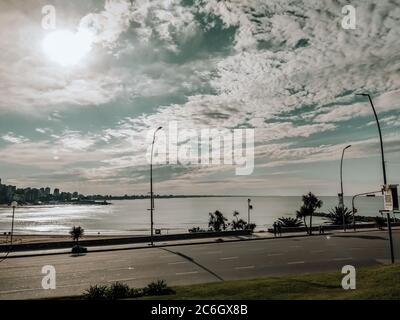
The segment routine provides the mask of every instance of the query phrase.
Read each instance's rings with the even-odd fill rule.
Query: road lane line
[[[306,262],[304,261],[295,261],[291,262],[286,263],[290,265],[299,264],[303,264]]]
[[[327,251],[325,250],[314,250],[310,251],[310,253],[322,253]]]
[[[117,279],[107,280],[107,282],[113,282],[126,281],[135,280],[138,278],[126,278],[122,279]]]
[[[244,266],[242,267],[235,267],[236,270],[249,269],[253,269],[256,267],[254,266]]]
[[[222,253],[222,251],[210,251],[206,252],[206,254],[215,254]]]
[[[169,262],[168,265],[173,265],[182,264],[186,264],[189,262],[185,261],[179,261],[175,262]]]
[[[294,246],[289,246],[289,248],[300,248],[303,246],[296,245],[292,245]]]
[[[219,259],[221,260],[227,260],[238,259],[238,257],[236,256],[234,257],[225,257]]]
[[[200,272],[197,271],[193,271],[189,272],[184,272],[176,273],[176,275],[183,275],[196,274]]]
[[[268,256],[280,256],[284,254],[282,253],[273,253],[271,254],[266,255]]]
[[[353,258],[349,257],[345,257],[343,258],[335,258],[332,260],[337,261],[342,261],[349,260],[353,260]]]

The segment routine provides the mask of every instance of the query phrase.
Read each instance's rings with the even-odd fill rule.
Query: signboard
[[[399,211],[399,201],[398,194],[397,185],[390,185],[390,188],[392,196],[393,206],[393,210]]]
[[[393,211],[393,200],[392,193],[391,189],[386,186],[385,186],[383,191],[384,201],[384,210],[387,211]]]

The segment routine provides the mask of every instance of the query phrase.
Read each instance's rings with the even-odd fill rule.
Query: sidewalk
[[[101,252],[125,250],[155,248],[162,247],[186,245],[210,244],[243,241],[251,241],[273,239],[303,237],[309,236],[303,232],[295,233],[290,233],[284,234],[280,237],[274,237],[274,235],[268,232],[256,232],[251,235],[245,236],[236,236],[218,237],[195,239],[190,239],[169,241],[155,242],[153,247],[148,244],[143,243],[118,245],[94,246],[87,246],[88,253],[93,252]],[[10,252],[7,258],[14,258],[29,257],[64,254],[71,254],[71,248],[67,248],[65,249],[60,249],[38,250],[28,251]],[[336,230],[333,232],[327,232],[323,234],[314,233],[313,236],[324,236],[347,235],[351,235],[363,233],[381,231],[375,228],[358,230],[355,233],[352,229],[345,232],[342,230]],[[400,227],[395,227],[391,229],[394,231],[400,230]],[[0,257],[1,258],[7,253],[2,253]]]

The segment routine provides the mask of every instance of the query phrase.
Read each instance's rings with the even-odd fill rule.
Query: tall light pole
[[[384,188],[386,188],[387,184],[386,170],[385,163],[383,146],[383,142],[380,124],[378,118],[377,114],[370,95],[365,93],[360,93],[362,94],[356,94],[362,96],[367,96],[371,105],[374,114],[378,129],[380,141],[381,156],[382,162],[383,177],[384,183]],[[393,243],[391,226],[390,215],[389,211],[387,211],[387,220],[389,235],[390,246],[391,256],[391,262],[394,263],[394,258]]]
[[[251,204],[251,199],[248,199],[248,225],[250,225],[250,220],[251,222],[250,217],[250,210],[254,209],[253,208],[253,206]]]
[[[163,128],[160,126],[155,131],[153,136],[151,152],[150,171],[150,203],[151,223],[151,246],[155,245],[154,244],[153,239],[153,217],[154,205],[153,186],[153,175],[152,171],[153,165],[152,160],[153,162],[153,150],[155,141],[156,133]]]
[[[11,203],[12,211],[13,209],[12,220],[11,232],[10,239],[10,245],[12,248],[13,240],[14,224],[15,209],[18,205],[19,204],[15,201],[12,201]]]
[[[344,210],[344,202],[343,183],[343,162],[345,150],[351,147],[351,145],[349,145],[344,148],[343,148],[342,152],[340,168],[340,178],[341,188],[341,192],[339,196],[339,205],[342,210],[343,220],[343,230],[346,231],[345,219]]]

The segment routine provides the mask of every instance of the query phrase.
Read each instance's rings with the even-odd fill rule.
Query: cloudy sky
[[[400,0],[329,1],[255,0],[153,0],[20,1],[16,0],[1,0],[0,8],[0,176],[6,183],[34,187],[47,186],[85,193],[121,194],[144,193],[148,191],[148,165],[146,153],[151,142],[148,134],[160,126],[166,127],[175,120],[182,129],[226,129],[253,128],[255,136],[255,168],[251,175],[237,176],[233,165],[157,165],[154,172],[157,193],[287,195],[298,195],[310,190],[321,195],[335,195],[339,190],[339,166],[342,147],[352,144],[345,157],[345,194],[379,189],[382,181],[377,130],[369,103],[364,97],[354,96],[358,91],[371,93],[382,123],[389,182],[400,183]],[[356,10],[356,26],[355,30],[342,28],[342,6],[352,4]],[[56,29],[43,28],[42,7],[52,5],[56,10]]]

